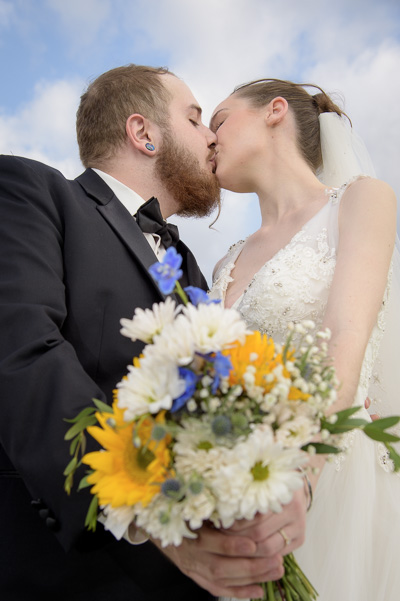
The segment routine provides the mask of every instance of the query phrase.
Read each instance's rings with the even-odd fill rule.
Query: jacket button
[[[41,519],[45,520],[49,517],[50,513],[50,512],[48,508],[41,508],[43,509],[39,509],[39,515],[41,518]]]
[[[51,530],[54,531],[60,530],[59,529],[59,524],[57,520],[55,518],[51,517],[47,517],[45,522],[47,527]]]
[[[44,503],[43,503],[42,499],[38,498],[31,501],[31,506],[37,510],[38,511],[44,507]]]

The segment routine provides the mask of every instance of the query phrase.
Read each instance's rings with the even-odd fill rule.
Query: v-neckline
[[[317,216],[319,216],[333,201],[337,202],[339,192],[341,188],[326,188],[325,191],[329,196],[329,200],[311,217],[303,225],[284,246],[279,249],[256,271],[251,279],[241,293],[230,307],[233,309],[237,308],[242,300],[247,291],[257,278],[260,273],[267,265],[273,261],[286,249],[291,245],[295,238],[301,234]],[[232,282],[234,279],[231,275],[241,254],[247,238],[241,241],[241,247],[234,260],[229,262],[231,267],[226,277],[230,277]],[[225,304],[229,283],[224,292],[223,300]]]

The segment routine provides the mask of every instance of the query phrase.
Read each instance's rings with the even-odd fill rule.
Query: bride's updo
[[[255,108],[260,108],[279,96],[285,98],[294,115],[297,128],[297,140],[298,146],[308,164],[316,173],[322,162],[320,136],[319,113],[334,112],[341,116],[347,116],[320,87],[313,84],[299,84],[284,80],[274,79],[261,79],[237,86],[232,94],[245,99]],[[303,88],[310,87],[319,90],[315,95],[311,95]]]

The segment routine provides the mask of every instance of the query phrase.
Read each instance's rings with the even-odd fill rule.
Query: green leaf
[[[85,522],[85,526],[90,530],[95,531],[96,529],[97,524],[98,502],[97,496],[94,496],[90,504],[86,517]]]
[[[399,437],[388,433],[380,429],[375,427],[375,423],[374,422],[367,425],[364,429],[364,433],[370,438],[376,441],[383,442],[396,442],[400,441]]]
[[[113,413],[113,410],[111,406],[97,399],[92,399],[98,410],[103,413]]]
[[[71,456],[75,454],[76,449],[79,443],[81,437],[78,434],[72,441],[70,445],[70,451],[69,451]]]
[[[372,425],[382,430],[386,430],[386,429],[396,425],[400,420],[400,416],[390,416],[373,421]]]
[[[88,475],[90,474],[88,474],[81,479],[77,489],[79,491],[85,488],[92,486],[92,484],[87,481]],[[91,471],[90,473],[92,473]]]
[[[66,433],[64,437],[65,440],[70,440],[88,427],[96,424],[97,420],[94,416],[87,416],[78,422],[73,425]]]
[[[332,433],[340,433],[340,427],[354,414],[359,410],[359,407],[353,407],[338,412],[330,417],[336,416],[336,420],[335,423],[330,423],[329,418],[321,417],[321,428],[327,430]]]
[[[94,414],[96,408],[92,407],[88,407],[84,409],[72,419],[68,419],[64,418],[64,421],[70,423],[75,423],[79,421],[86,416]]]
[[[312,446],[313,447],[314,447],[317,454],[336,454],[341,452],[341,449],[338,448],[334,446],[316,442],[314,443],[309,443],[303,446],[302,449],[303,450],[307,452],[308,447]]]
[[[68,495],[71,493],[71,490],[73,482],[73,475],[71,474],[66,477],[64,484],[64,489]]]
[[[399,471],[400,469],[400,456],[394,448],[389,443],[385,445],[389,453],[390,458],[393,462],[395,471]]]
[[[337,419],[336,423],[341,422],[352,416],[354,414],[362,407],[358,406],[356,407],[351,407],[347,409],[343,410],[340,411],[336,413]]]
[[[82,432],[81,435],[81,450],[80,448],[81,456],[82,456],[85,454],[86,450],[86,437],[84,432]]]
[[[351,418],[344,421],[339,424],[333,424],[332,427],[329,431],[334,434],[339,434],[351,431],[352,430],[360,428],[367,426],[370,422],[364,419]]]
[[[64,476],[67,476],[71,474],[76,470],[78,463],[78,461],[76,457],[73,457],[66,467],[63,473]]]

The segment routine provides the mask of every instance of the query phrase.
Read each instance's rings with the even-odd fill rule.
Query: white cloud
[[[80,54],[86,48],[92,47],[95,44],[103,44],[116,33],[117,8],[118,2],[114,4],[109,0],[67,0],[45,0],[48,7],[59,17],[61,25],[61,30],[67,34],[70,40],[70,49],[72,55]]]
[[[9,2],[5,0],[0,0],[0,25],[1,27],[8,26],[10,22],[12,14],[13,14],[14,10],[13,5]]]
[[[356,129],[365,139],[380,176],[391,183],[400,197],[399,143],[400,121],[397,100],[400,96],[400,45],[398,37],[399,17],[396,0],[352,0],[337,0],[333,3],[328,0],[286,0],[276,3],[270,0],[146,0],[42,0],[42,4],[50,8],[53,21],[69,42],[69,54],[86,56],[98,53],[105,57],[112,43],[121,38],[124,50],[119,56],[116,46],[111,48],[116,65],[131,62],[167,65],[188,83],[205,110],[205,121],[209,119],[213,108],[238,84],[259,77],[281,77],[300,81],[313,80],[328,90],[340,90],[346,99],[346,106]],[[59,167],[70,177],[81,171],[75,140],[75,111],[85,83],[77,81],[43,82],[36,86],[31,102],[9,114],[0,113],[0,150],[33,157]],[[256,199],[226,193],[221,219],[215,225],[219,232],[208,230],[206,221],[178,220],[183,239],[189,241],[208,277],[215,262],[235,240],[247,235],[259,225],[258,209]],[[0,0],[0,24],[10,22],[12,3]],[[95,72],[101,72],[96,62]]]
[[[392,185],[400,198],[400,172],[398,167],[400,160],[399,140],[400,132],[400,112],[397,107],[400,96],[400,80],[398,75],[400,67],[400,43],[384,42],[378,47],[362,50],[354,60],[350,61],[343,57],[333,58],[329,61],[324,61],[308,71],[309,78],[321,84],[327,91],[336,91],[343,95],[345,100],[345,109],[352,120],[354,128],[364,140],[371,155],[378,176]]]
[[[78,152],[75,137],[75,115],[84,82],[59,80],[52,82],[43,81],[37,84],[35,88],[32,101],[20,107],[11,115],[0,114],[0,149],[1,153],[27,156],[50,164],[62,170],[66,176],[76,176],[82,169],[78,157]]]

